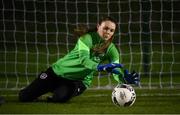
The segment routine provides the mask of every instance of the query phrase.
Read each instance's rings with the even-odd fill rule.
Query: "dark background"
[[[28,79],[27,76],[36,75],[41,71],[46,68],[58,59],[63,56],[73,48],[77,40],[78,39],[73,36],[74,30],[79,24],[83,24],[90,28],[96,27],[96,25],[99,19],[104,16],[112,16],[118,21],[118,28],[115,37],[114,42],[120,50],[122,57],[122,61],[126,68],[127,68],[131,71],[134,69],[139,72],[141,76],[149,78],[148,82],[153,82],[151,79],[152,75],[156,75],[157,82],[161,81],[166,75],[168,78],[164,80],[171,84],[175,81],[179,82],[179,77],[177,80],[175,76],[179,76],[180,72],[179,68],[180,64],[180,21],[180,0],[128,0],[84,0],[70,0],[66,1],[56,0],[1,0],[0,5],[0,74],[7,82],[7,76],[16,76],[15,78],[19,79],[18,77],[22,75]]]

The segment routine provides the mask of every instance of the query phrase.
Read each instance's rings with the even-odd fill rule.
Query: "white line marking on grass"
[[[162,93],[159,93],[155,94],[142,94],[136,95],[141,97],[152,96],[180,96],[180,94],[166,94]],[[106,97],[111,95],[105,94],[97,94],[95,95],[86,95],[81,97]]]
[[[179,94],[170,94],[160,93],[157,93],[153,94],[141,94],[136,96],[180,96],[180,92]]]
[[[136,95],[142,97],[151,96],[180,96],[180,93],[176,94],[171,94],[159,93],[153,94],[155,93],[151,94],[141,94],[137,95],[139,94]],[[96,94],[94,95],[81,95],[81,97],[89,97],[87,98],[92,97],[107,97],[111,95],[105,94]],[[11,94],[8,94],[4,95],[1,96],[5,97],[16,97],[19,95]],[[45,95],[44,94],[44,96],[45,96]]]

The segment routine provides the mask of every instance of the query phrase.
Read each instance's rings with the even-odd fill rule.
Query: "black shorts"
[[[64,102],[69,100],[71,97],[79,95],[83,92],[84,92],[86,88],[84,84],[80,81],[66,79],[60,76],[57,76],[54,72],[51,67],[46,70],[46,71],[41,73],[32,83],[23,89],[19,92],[19,100],[25,102],[29,102],[34,100],[40,96],[46,93],[50,92],[54,93],[53,94],[54,101]]]

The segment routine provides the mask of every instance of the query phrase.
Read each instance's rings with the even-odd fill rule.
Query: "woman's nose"
[[[110,30],[109,29],[106,31],[109,35],[110,34]]]

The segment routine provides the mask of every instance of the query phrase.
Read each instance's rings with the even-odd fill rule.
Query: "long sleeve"
[[[80,63],[85,66],[85,67],[89,69],[96,70],[98,63],[95,62],[90,59],[90,44],[89,46],[84,43],[80,38],[78,41],[78,42],[77,46],[78,44],[79,57]]]
[[[109,61],[112,63],[121,63],[120,53],[118,51],[114,44],[112,43],[109,47],[107,51],[107,54],[109,58]],[[113,74],[114,79],[118,82],[121,83],[123,83],[124,82],[123,77],[124,76],[123,69],[121,68],[117,68],[117,70],[121,73],[119,75]]]
[[[84,77],[91,73],[91,72],[96,70],[98,63],[92,60],[91,59],[90,53],[90,49],[92,46],[92,38],[90,34],[86,34],[82,36],[81,36],[78,40],[73,50],[72,50],[66,55],[62,58],[61,58],[55,62],[52,66],[54,71],[57,75],[61,75],[61,76],[66,78],[69,79],[76,80],[80,80],[84,79]]]

